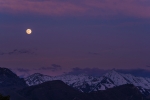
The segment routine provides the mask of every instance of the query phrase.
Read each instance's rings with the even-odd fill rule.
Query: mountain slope
[[[60,80],[67,84],[68,85],[73,87],[77,89],[78,90],[82,91],[83,92],[88,92],[95,88],[95,84],[96,86],[101,79],[99,78],[94,77],[82,74],[83,75],[64,75],[52,77],[50,76],[38,74],[34,74],[26,78],[25,79],[26,83],[30,86],[40,84],[47,81],[56,80]]]
[[[25,99],[16,93],[16,91],[20,89],[28,86],[24,80],[24,79],[19,78],[17,75],[7,68],[0,68],[0,94],[7,95],[9,95],[11,100],[27,100]]]
[[[7,68],[0,68],[0,87],[4,88],[5,87],[23,87],[27,86],[26,81],[25,83],[24,79],[19,78],[17,75]]]
[[[113,88],[105,90],[102,91],[102,90],[89,93],[83,93],[78,91],[67,85],[61,81],[57,81],[51,81],[47,82],[37,85],[28,87],[23,89],[17,92],[28,100],[147,100],[134,85],[129,84],[123,85]]]
[[[148,95],[150,94],[150,78],[136,77],[130,74],[123,74],[118,72],[114,70],[112,70],[100,77],[95,77],[82,74],[83,75],[65,75],[52,77],[50,76],[34,74],[30,76],[25,79],[26,83],[30,86],[40,84],[47,81],[56,80],[60,80],[69,85],[82,92],[86,92],[87,93],[92,91],[105,90],[109,88],[111,88],[122,85],[127,84],[132,84],[138,88],[143,94],[147,96]],[[37,80],[39,81],[34,81]]]
[[[78,91],[67,85],[61,81],[57,80],[53,81],[46,82],[38,85],[28,87],[23,89],[17,92],[21,95],[25,97],[27,98],[25,99],[32,100],[75,100],[75,98],[78,98],[78,100],[91,100],[89,99],[88,99],[86,95]]]
[[[107,73],[101,77],[94,77],[83,74],[81,75],[65,75],[53,77],[40,74],[37,73],[33,75],[28,77],[26,80],[26,82],[31,84],[33,86],[27,86],[24,80],[19,78],[18,76],[8,69],[6,68],[0,68],[0,92],[4,95],[10,95],[10,99],[13,100],[146,100],[145,97],[150,97],[149,84],[149,78],[137,77],[133,76],[129,74],[123,74],[119,73],[114,70],[111,71]],[[53,81],[48,81],[50,80],[55,80]],[[143,93],[144,95],[140,94]],[[130,84],[135,84],[133,85]]]
[[[130,74],[125,74],[119,73],[114,70],[113,70],[109,72],[104,75],[106,77],[112,80],[114,84],[114,86],[118,86],[126,84],[132,84],[138,88],[141,92],[143,94],[146,96],[148,96],[150,93],[150,80],[149,82],[150,78],[138,77],[136,77]]]
[[[26,83],[30,86],[40,84],[47,81],[53,80],[53,78],[51,76],[43,75],[39,73],[36,73],[30,76],[25,79]]]
[[[116,86],[118,87],[108,89],[103,91],[98,91],[92,92],[89,94],[90,98],[91,96],[93,100],[149,100],[147,99],[146,99],[134,85],[130,84],[125,84],[127,85]]]

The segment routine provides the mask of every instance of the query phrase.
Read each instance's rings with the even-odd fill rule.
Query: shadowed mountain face
[[[17,93],[15,92],[20,89],[28,86],[24,80],[24,79],[19,78],[17,75],[10,70],[6,68],[0,68],[0,94],[7,95],[9,95],[11,99],[12,100],[27,100],[22,98],[24,97],[22,97]]]
[[[129,84],[120,86],[106,90],[93,92],[89,93],[83,93],[78,91],[67,85],[61,81],[50,81],[37,85],[28,87],[23,89],[17,92],[28,100],[149,100],[144,98],[144,97],[137,88],[133,85]]]
[[[113,88],[102,91],[98,91],[90,93],[89,96],[92,97],[93,100],[149,100],[145,98],[137,88],[138,87],[133,86],[135,85],[129,84],[125,84],[127,85],[123,85]]]
[[[74,100],[78,98],[81,98],[78,100],[82,99],[80,100],[89,100],[85,94],[78,91],[67,85],[63,82],[58,80],[54,81],[52,81],[46,82],[42,84],[37,85],[28,87],[23,89],[17,92],[19,93],[23,96],[30,100]]]
[[[26,87],[27,85],[25,81],[24,80],[24,79],[19,78],[17,75],[10,70],[6,68],[0,68],[0,86],[1,88],[8,87],[17,87],[15,88],[22,87]]]
[[[10,100],[9,96],[4,96],[0,94],[0,100]]]

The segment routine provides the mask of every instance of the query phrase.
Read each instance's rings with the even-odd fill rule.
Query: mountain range
[[[136,77],[130,74],[124,74],[120,73],[115,70],[111,70],[102,76],[98,77],[90,76],[84,74],[78,75],[68,75],[54,76],[55,77],[39,74],[40,73],[36,73],[26,78],[25,79],[26,83],[30,86],[40,84],[47,81],[57,80],[61,80],[62,81],[68,85],[82,92],[88,93],[93,91],[104,90],[118,86],[126,84],[132,84],[138,88],[142,94],[146,95],[146,96],[150,94],[150,78],[138,77]]]
[[[36,73],[27,77],[23,79],[18,76],[13,72],[7,68],[0,68],[0,94],[1,94],[5,96],[10,95],[11,100],[150,100],[150,79],[148,78],[140,77],[136,77],[130,74],[124,74],[120,73],[115,70],[112,70],[108,72],[102,76],[98,77],[91,76],[84,74],[77,75],[73,75],[67,74],[59,76],[51,76],[45,75],[38,73]]]
[[[56,81],[51,81],[45,82],[41,84],[28,87],[23,89],[17,92],[21,95],[21,96],[26,97],[27,100],[148,100],[150,99],[146,99],[134,85],[129,84],[123,85],[113,88],[105,90],[97,91],[89,93],[86,93],[80,92],[76,90],[70,86],[69,86],[63,82],[59,80],[54,80]]]

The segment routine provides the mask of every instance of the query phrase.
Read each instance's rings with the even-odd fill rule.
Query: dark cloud
[[[145,66],[148,67],[150,67],[150,65]]]
[[[117,69],[117,71],[125,74],[131,74],[135,76],[142,77],[150,77],[150,70],[142,69]]]
[[[51,1],[49,0],[28,0],[26,1],[35,2],[40,2]]]
[[[21,78],[24,78],[30,75],[30,71],[31,72],[33,71],[31,69],[23,68],[8,68],[10,69],[14,72],[18,74],[17,75]]]
[[[17,68],[17,71],[21,72],[25,72],[27,73],[31,70],[22,68]]]
[[[0,55],[4,55],[6,53],[1,52]]]
[[[14,50],[7,52],[1,52],[0,55],[13,55],[26,54],[35,54],[34,50],[26,49],[19,49],[21,50],[18,49],[14,49]]]
[[[85,74],[95,76],[101,76],[110,71],[111,70],[107,70],[96,68],[82,68],[84,69],[77,67],[75,68],[73,68],[71,72],[65,74],[74,74],[72,75]],[[138,77],[150,77],[150,70],[142,69],[115,69],[116,71],[122,73],[127,74],[131,74]]]
[[[51,66],[55,68],[61,68],[61,66],[56,64],[52,64]]]
[[[37,70],[49,70],[54,72],[55,71],[61,70],[62,68],[62,66],[55,64],[53,64],[49,67],[42,67]]]
[[[90,52],[87,54],[94,55],[101,55],[99,53],[91,52]]]
[[[110,70],[106,70],[97,68],[84,68],[82,69],[78,67],[74,68],[73,68],[71,72],[67,73],[68,74],[78,75],[79,74],[85,74],[95,76],[101,76]]]

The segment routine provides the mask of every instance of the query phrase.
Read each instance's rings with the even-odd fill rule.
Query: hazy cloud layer
[[[84,69],[77,67],[75,68],[73,68],[71,72],[67,73],[68,74],[72,74],[76,75],[81,74],[85,74],[95,76],[101,76],[110,70],[105,70],[97,68],[82,68]]]
[[[89,52],[88,54],[93,55],[100,55],[100,53],[93,52]]]
[[[104,18],[115,16],[128,16],[140,18],[150,18],[150,12],[149,14],[150,5],[150,1],[148,0],[91,0],[78,0],[74,1],[66,0],[65,1],[59,0],[4,0],[0,1],[0,12],[19,13],[24,13],[43,14],[53,16],[63,16],[67,15],[76,16],[91,16],[95,17],[97,16],[101,16]]]
[[[150,77],[150,70],[142,69],[117,69],[117,71],[123,73],[127,74],[131,74],[135,76],[148,77]]]
[[[71,72],[67,73],[68,74],[72,74],[76,75],[81,74],[85,74],[95,76],[101,76],[110,71],[111,70],[105,70],[97,68],[82,68],[84,69],[80,68],[76,67],[77,68],[73,68]],[[135,76],[148,77],[150,77],[150,70],[142,69],[115,69],[116,71],[122,73],[127,74],[131,74]]]
[[[32,72],[32,69],[24,68],[8,68],[10,69],[20,77],[22,78],[26,78],[27,76],[31,75],[30,72]]]
[[[45,70],[54,72],[59,71],[63,68],[59,65],[53,64],[49,67],[43,67],[36,69],[20,68],[10,69],[17,73],[19,73],[19,76],[22,77],[26,77],[32,74],[33,74],[33,70],[35,74],[36,73],[38,73],[36,72],[40,70],[47,71]],[[67,73],[64,74],[72,74],[74,75],[85,74],[93,76],[102,76],[106,73],[112,70],[113,69],[103,70],[105,69],[95,68],[82,68],[76,67],[71,69],[73,70]],[[122,73],[127,74],[131,74],[138,77],[149,77],[150,79],[150,70],[142,69],[115,69],[116,71]]]
[[[31,70],[28,69],[20,68],[15,69],[20,72],[23,72],[27,73]]]
[[[53,71],[54,72],[62,69],[62,66],[55,64],[53,64],[49,67],[42,67],[36,70],[46,70]]]
[[[145,66],[148,67],[150,67],[150,65]]]
[[[14,50],[7,52],[0,52],[0,55],[13,55],[26,54],[34,54],[36,53],[32,50],[28,49],[29,50],[25,49],[14,49]]]

